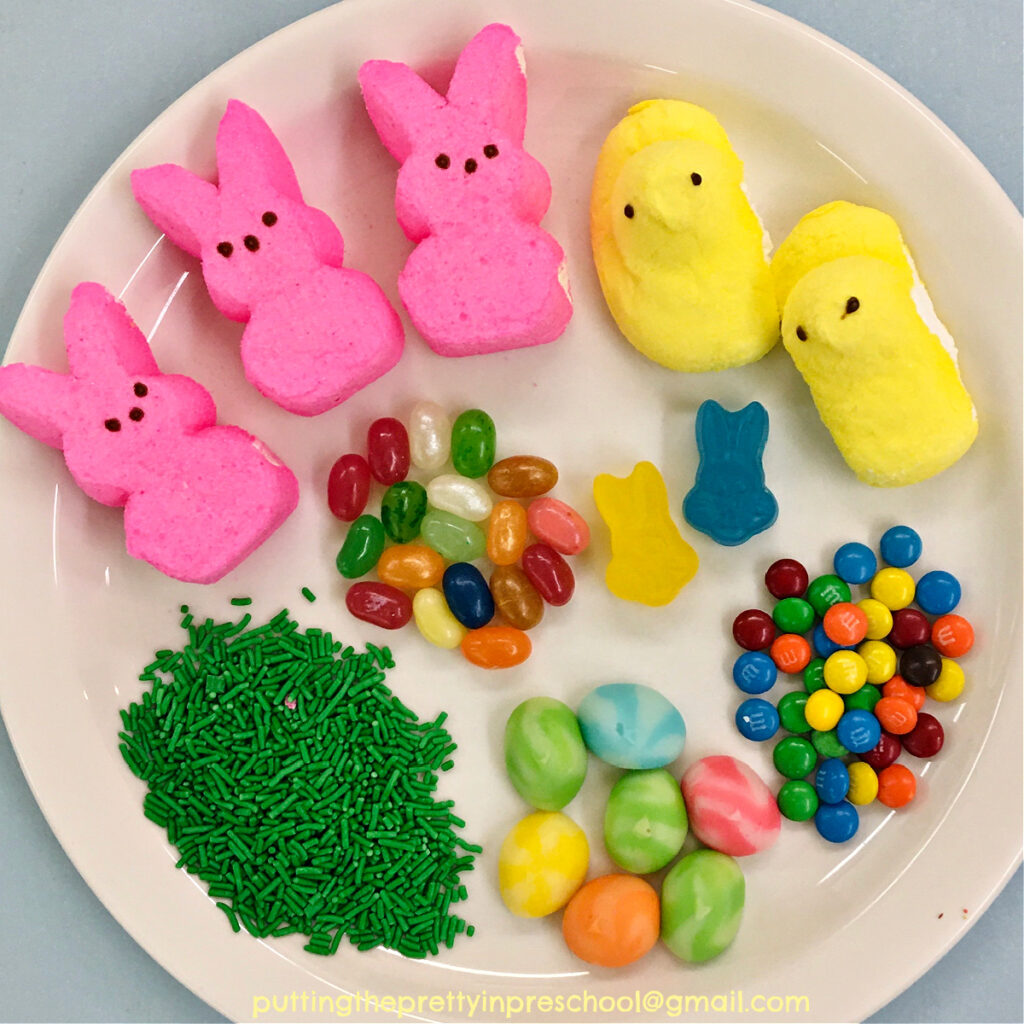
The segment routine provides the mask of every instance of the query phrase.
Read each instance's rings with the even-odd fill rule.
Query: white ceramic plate
[[[674,1011],[682,994],[718,996],[726,1017],[740,1017],[755,995],[809,997],[809,1020],[859,1020],[897,994],[949,948],[996,894],[1020,857],[1020,480],[1021,476],[1020,219],[1007,198],[965,147],[905,92],[846,50],[787,18],[737,0],[614,2],[349,0],[270,37],[218,70],[162,115],[111,168],[72,221],[35,285],[10,345],[7,359],[64,366],[60,320],[75,282],[96,279],[119,293],[152,340],[163,371],[190,373],[213,390],[223,422],[238,422],[261,436],[295,469],[304,492],[297,513],[244,566],[212,588],[176,584],[124,554],[120,513],[89,501],[74,487],[59,455],[4,425],[0,445],[0,561],[11,595],[0,628],[5,659],[0,686],[6,723],[33,792],[70,858],[117,919],[168,970],[230,1018],[250,1019],[258,997],[329,996],[368,990],[380,996],[591,996],[623,998],[617,1011],[585,1005],[577,1020],[709,1015]],[[523,922],[505,912],[495,891],[496,851],[505,830],[527,810],[504,778],[500,738],[507,712],[528,695],[547,692],[575,704],[593,685],[626,677],[660,687],[685,711],[691,739],[678,768],[712,751],[744,756],[775,784],[769,751],[742,741],[730,722],[739,697],[729,681],[731,617],[766,599],[759,576],[774,558],[792,554],[822,572],[843,540],[874,542],[887,524],[906,521],[925,537],[923,568],[945,566],[965,581],[963,610],[979,628],[963,700],[938,711],[948,735],[942,755],[922,770],[918,801],[904,813],[868,808],[856,841],[841,849],[824,844],[810,825],[787,824],[775,849],[744,863],[749,895],[741,934],[726,955],[698,969],[679,963],[662,947],[627,971],[592,971],[565,951],[557,919]],[[117,709],[141,693],[135,676],[155,648],[177,643],[176,608],[183,600],[216,617],[230,614],[229,597],[251,593],[257,616],[289,604],[303,620],[349,638],[390,642],[398,661],[390,685],[425,717],[447,707],[460,752],[442,787],[469,823],[466,835],[485,844],[464,910],[478,934],[436,960],[408,963],[382,950],[323,959],[304,954],[299,940],[258,942],[231,932],[200,886],[173,868],[174,852],[141,813],[142,788],[116,752]],[[244,383],[236,351],[240,329],[213,310],[194,263],[157,236],[128,191],[130,169],[170,160],[212,174],[214,128],[230,96],[261,110],[291,153],[307,197],[342,225],[350,264],[371,273],[395,299],[395,279],[409,248],[392,215],[395,167],[374,136],[355,87],[357,66],[368,57],[404,59],[444,80],[456,53],[478,28],[492,20],[508,20],[524,37],[530,77],[529,147],[551,171],[555,197],[545,225],[566,245],[577,307],[564,339],[540,349],[461,361],[441,361],[411,331],[400,367],[337,410],[311,421],[284,414]],[[591,171],[602,139],[632,101],[656,95],[688,98],[716,112],[746,163],[749,191],[776,241],[810,208],[837,197],[879,206],[898,218],[941,315],[961,345],[963,372],[980,411],[981,436],[967,458],[937,479],[900,491],[875,491],[857,483],[839,459],[782,347],[755,366],[711,376],[674,375],[642,359],[613,330],[590,263],[586,215]],[[327,468],[340,452],[359,447],[371,417],[404,413],[422,395],[456,410],[478,404],[496,418],[501,452],[533,451],[555,460],[563,474],[557,492],[592,518],[596,542],[577,563],[578,597],[545,618],[526,666],[495,676],[471,668],[455,653],[429,648],[414,630],[388,636],[348,618],[333,561],[344,532],[322,500]],[[616,602],[601,582],[609,548],[589,491],[597,471],[623,474],[644,457],[662,467],[676,508],[696,469],[692,414],[706,396],[734,408],[758,398],[772,415],[765,470],[782,509],[776,526],[739,549],[720,548],[687,530],[703,558],[699,576],[669,608],[655,610]],[[604,798],[615,773],[596,764],[570,812],[592,836],[592,876],[610,868],[599,837]],[[438,1012],[424,1002],[417,1018],[467,1017],[469,1002]],[[321,596],[311,607],[298,596],[304,584]],[[498,1004],[476,1018],[504,1018]]]

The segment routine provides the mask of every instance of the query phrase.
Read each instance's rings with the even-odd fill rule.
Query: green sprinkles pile
[[[456,834],[466,823],[453,813],[453,801],[434,800],[439,771],[450,770],[456,745],[443,727],[446,714],[424,723],[385,686],[385,670],[395,666],[389,650],[371,645],[360,655],[317,628],[301,631],[285,609],[264,625],[251,628],[249,612],[237,622],[195,624],[187,606],[181,608],[188,641],[182,650],[160,650],[138,678],[152,687],[123,711],[120,750],[131,771],[149,784],[143,813],[164,829],[180,854],[177,865],[201,878],[236,932],[243,928],[257,937],[305,934],[311,954],[334,955],[346,935],[360,951],[382,945],[417,959],[452,946],[457,934],[474,932],[450,907],[468,896],[459,875],[473,869],[474,854],[482,851]]]

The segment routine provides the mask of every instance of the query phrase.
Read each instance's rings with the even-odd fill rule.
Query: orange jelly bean
[[[558,472],[553,463],[540,457],[521,455],[504,459],[492,466],[488,473],[487,479],[490,487],[495,493],[504,497],[514,497],[521,498],[534,497],[544,494],[553,488],[558,480]]]
[[[497,566],[507,566],[517,562],[526,546],[527,536],[527,512],[519,502],[512,500],[504,500],[495,504],[492,510],[488,525],[486,549],[488,557]]]
[[[544,614],[544,601],[540,594],[522,569],[515,565],[499,565],[492,573],[489,581],[491,593],[499,614],[511,625],[522,630],[531,629],[540,622]]]
[[[574,555],[583,551],[590,543],[590,531],[588,525],[582,516],[566,503],[552,497],[542,497],[530,503],[527,515],[529,528],[538,539],[545,542],[562,554]]]
[[[920,711],[924,706],[926,699],[926,693],[923,687],[909,685],[900,675],[895,675],[882,686],[883,697],[901,698],[911,704],[916,711]]]
[[[635,962],[651,950],[659,936],[661,915],[658,894],[646,880],[631,875],[613,874],[597,878],[587,883],[572,897],[564,913],[562,927],[566,944],[575,955],[586,962],[606,967],[620,967]]]
[[[490,669],[514,667],[525,661],[532,652],[532,644],[527,634],[522,630],[509,626],[485,626],[466,633],[461,643],[462,652],[468,661],[479,667]]]
[[[917,723],[917,711],[911,703],[901,697],[887,696],[881,698],[874,707],[874,714],[885,731],[895,735],[904,735],[912,731]]]
[[[878,776],[878,790],[877,799],[884,805],[891,808],[898,808],[904,806],[910,802],[916,794],[916,779],[911,770],[902,764],[897,763],[889,766],[881,771]]]
[[[445,566],[444,560],[436,551],[424,545],[411,543],[394,545],[384,550],[377,564],[377,573],[380,580],[395,587],[406,589],[421,589],[438,585],[442,578]]]

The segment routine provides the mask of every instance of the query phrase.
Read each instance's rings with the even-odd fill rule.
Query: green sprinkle
[[[316,602],[316,595],[307,587],[303,587],[301,591],[303,597],[310,603]]]

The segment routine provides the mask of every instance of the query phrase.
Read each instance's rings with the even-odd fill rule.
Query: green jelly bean
[[[492,418],[484,411],[477,409],[470,409],[460,414],[453,425],[451,443],[451,455],[454,468],[463,476],[475,479],[485,475],[494,463],[496,448],[496,429]]]
[[[776,769],[785,777],[791,779],[803,779],[813,770],[817,761],[817,754],[811,743],[802,737],[790,736],[780,741],[775,747],[773,753],[773,759]]]
[[[716,851],[702,849],[691,853],[679,860],[666,875],[661,890],[661,938],[674,954],[685,961],[697,963],[709,960],[723,952],[732,942],[740,925],[745,898],[745,879],[735,859]]]
[[[780,788],[777,799],[777,803],[780,811],[787,819],[799,822],[806,821],[813,817],[818,808],[819,798],[813,786],[808,782],[801,780],[790,780]]]
[[[846,710],[862,709],[873,712],[875,706],[882,697],[882,693],[879,687],[873,684],[867,683],[857,691],[843,697]]]
[[[425,488],[417,482],[405,480],[391,485],[384,494],[381,505],[381,517],[386,534],[397,543],[409,543],[419,536],[422,521],[427,511],[427,494]]]
[[[804,687],[808,694],[825,687],[824,675],[823,675],[825,660],[822,658],[814,658],[805,668],[803,674]]]
[[[797,597],[789,597],[781,600],[777,603],[773,611],[773,619],[777,627],[784,633],[794,633],[801,634],[806,632],[813,626],[815,617],[814,608],[804,599]]]
[[[571,801],[582,785],[586,774],[588,761],[586,749],[575,713],[564,702],[548,697],[533,697],[517,706],[507,721],[504,739],[505,763],[510,780],[520,796],[535,808],[545,811],[558,811]]]
[[[782,727],[792,733],[807,733],[810,729],[805,717],[804,711],[809,695],[803,690],[787,693],[776,703]]]
[[[679,784],[665,768],[629,772],[614,785],[609,796],[604,819],[604,841],[609,854],[615,863],[626,870],[639,874],[655,872],[668,864],[679,853],[688,831],[688,817]]]
[[[477,524],[445,511],[429,508],[420,525],[420,534],[423,542],[449,561],[461,561],[470,562],[482,557],[486,551],[486,534]]]
[[[806,594],[806,599],[820,617],[834,604],[851,601],[851,592],[849,586],[837,576],[832,574],[827,574],[818,577],[809,584]]]
[[[825,731],[812,730],[810,740],[817,753],[823,758],[841,758],[849,755],[849,750],[839,741],[836,729]]]
[[[363,576],[376,565],[383,551],[386,541],[384,526],[378,518],[367,513],[358,517],[351,525],[336,560],[337,569],[345,578],[354,579]]]

